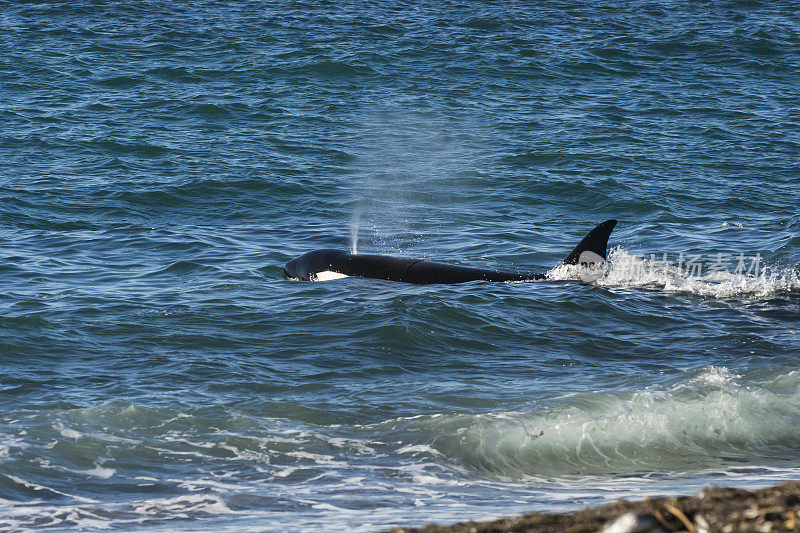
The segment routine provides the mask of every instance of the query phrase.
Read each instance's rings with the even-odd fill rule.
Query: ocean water
[[[0,530],[375,530],[392,526],[491,518],[527,511],[558,511],[656,493],[687,493],[709,485],[760,486],[800,477],[800,13],[795,2],[728,1],[454,2],[73,1],[0,2]],[[589,284],[559,267],[547,282],[418,286],[354,278],[314,283],[284,279],[282,264],[303,252],[332,247],[516,271],[549,271],[592,226],[616,217],[607,275]]]

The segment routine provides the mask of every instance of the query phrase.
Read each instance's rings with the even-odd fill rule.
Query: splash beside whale
[[[377,255],[354,255],[341,250],[331,249],[321,249],[304,254],[288,262],[284,267],[284,272],[287,278],[310,281],[320,281],[352,276],[419,284],[451,284],[475,281],[501,282],[547,280],[547,273],[514,273],[459,266],[416,259]],[[569,265],[584,265],[591,266],[605,261],[608,238],[618,221],[611,219],[600,224],[588,233],[560,264]]]

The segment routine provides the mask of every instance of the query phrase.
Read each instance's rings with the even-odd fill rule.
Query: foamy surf
[[[4,440],[3,467],[16,468],[30,456],[50,455],[47,464],[34,460],[24,478],[0,475],[0,488],[34,494],[37,500],[27,503],[0,498],[0,527],[22,528],[38,526],[87,528],[156,525],[225,517],[247,520],[254,529],[284,526],[306,531],[334,523],[351,530],[385,529],[406,507],[426,507],[426,520],[453,520],[469,501],[474,518],[532,510],[532,501],[542,510],[617,497],[642,495],[652,490],[680,492],[693,485],[700,489],[705,480],[735,479],[740,486],[798,475],[793,459],[800,448],[800,372],[790,371],[762,379],[721,366],[703,366],[676,376],[672,382],[627,390],[585,392],[550,397],[520,409],[458,414],[442,412],[393,418],[373,424],[318,425],[245,415],[234,410],[196,409],[187,412],[126,406],[58,411],[38,419],[40,436]],[[125,484],[132,495],[120,503],[83,497],[81,485]],[[102,471],[51,469],[50,461],[75,462],[87,454],[104,457]],[[155,460],[166,470],[147,477],[128,473],[125,463]],[[361,502],[377,493],[402,504],[395,507]],[[63,439],[56,449],[47,446],[58,437]],[[75,489],[63,476],[71,476],[78,483]],[[130,427],[131,414],[138,422]]]
[[[646,287],[713,298],[765,299],[780,294],[800,291],[800,280],[796,271],[789,269],[776,269],[758,262],[753,258],[746,258],[743,269],[731,271],[714,269],[716,264],[713,260],[689,264],[676,258],[670,261],[661,256],[642,256],[631,253],[619,247],[609,250],[606,275],[590,280],[584,280],[582,267],[575,265],[559,265],[547,273],[549,280],[575,280],[590,281],[600,286],[615,288],[625,288]],[[733,262],[729,265],[734,268],[737,264]]]

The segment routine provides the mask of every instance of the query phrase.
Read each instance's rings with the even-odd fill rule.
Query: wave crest
[[[689,379],[665,388],[650,388],[633,392],[581,393],[562,398],[556,403],[532,412],[512,412],[471,415],[442,416],[414,422],[418,430],[435,433],[432,448],[452,462],[463,465],[484,477],[506,481],[528,478],[571,478],[587,476],[649,476],[655,473],[695,471],[723,471],[752,463],[778,466],[800,449],[800,429],[795,422],[800,415],[800,374],[794,371],[767,382],[741,385],[739,376],[722,367],[709,366],[702,369]]]

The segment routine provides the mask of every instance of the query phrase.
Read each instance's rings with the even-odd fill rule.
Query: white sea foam
[[[439,451],[427,445],[406,445],[395,451],[401,454],[414,454],[414,455],[427,453],[435,455],[441,455]]]
[[[730,227],[732,226],[738,228],[743,228],[744,226],[742,223],[734,221],[727,220],[722,223],[720,227],[723,228]]]
[[[724,367],[719,367],[711,365],[705,371],[689,380],[688,384],[693,384],[719,387],[732,386],[739,386],[735,380],[741,378],[741,376],[732,372],[728,369]]]
[[[212,491],[217,492],[227,492],[231,491],[235,492],[241,488],[240,484],[235,482],[229,483],[225,483],[210,479],[182,479],[172,478],[165,481],[167,481],[192,492]]]
[[[200,513],[212,515],[229,514],[235,514],[236,512],[230,509],[221,498],[206,494],[190,494],[172,498],[153,499],[134,501],[131,505],[133,511],[142,515],[158,516],[162,516],[166,513],[172,514],[176,513],[196,515]]]
[[[60,467],[56,468],[62,470],[72,472],[77,474],[107,479],[113,476],[116,472],[116,470],[112,468],[106,468],[99,465],[95,464],[95,468],[89,469],[71,469]]]
[[[340,513],[350,511],[341,507],[337,507],[327,503],[316,503],[310,506],[314,509],[321,510],[326,510],[338,512]]]
[[[347,438],[333,437],[317,434],[316,437],[324,440],[329,444],[339,448],[347,449],[356,451],[361,454],[372,455],[376,453],[375,449],[362,441]]]
[[[766,266],[750,269],[753,264],[753,258],[748,258],[747,266],[749,271],[740,271],[712,270],[711,262],[693,264],[694,270],[684,263],[663,261],[663,257],[637,255],[617,247],[609,251],[607,275],[593,281],[596,285],[613,288],[652,287],[671,292],[686,293],[715,298],[752,299],[764,299],[783,293],[800,291],[800,278],[793,269],[773,270]],[[547,273],[549,279],[558,280],[580,280],[583,273],[582,267],[570,265],[559,265]]]
[[[299,467],[290,465],[288,466],[277,466],[273,469],[266,470],[266,472],[273,476],[280,478],[284,478],[301,469]]]
[[[92,499],[66,493],[53,488],[36,483],[29,482],[19,477],[9,474],[2,474],[12,481],[29,489],[36,491],[45,491],[72,499],[76,501],[93,503],[97,503],[97,500]]]
[[[60,420],[54,423],[54,428],[59,431],[60,434],[66,438],[76,440],[82,438],[83,434],[68,427],[64,423],[64,422]]]

